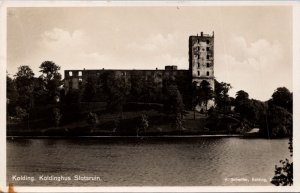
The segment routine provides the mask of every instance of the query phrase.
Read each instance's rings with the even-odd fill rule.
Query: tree
[[[25,109],[27,111],[32,107],[34,102],[33,100],[34,80],[34,74],[30,67],[28,66],[20,66],[18,69],[18,71],[15,76],[16,88],[17,88],[18,96],[18,105]]]
[[[47,96],[48,94],[45,87],[44,80],[40,77],[36,78],[34,78],[34,87],[33,94],[35,103],[40,105],[47,104],[48,102],[48,96]]]
[[[107,95],[107,109],[112,112],[116,112],[121,113],[123,112],[123,105],[124,105],[126,101],[126,97],[128,94],[129,89],[128,88],[125,77],[122,75],[116,73],[118,72],[111,71],[107,71],[101,75],[102,82],[104,83],[103,85],[103,89]]]
[[[22,121],[24,121],[24,120],[28,115],[27,111],[24,109],[18,106],[15,108],[15,113],[17,118]]]
[[[61,121],[62,116],[61,112],[59,108],[53,108],[52,113],[52,118],[54,122],[56,127],[59,126],[59,125]]]
[[[7,98],[8,100],[15,99],[16,97],[16,89],[15,82],[12,78],[7,75],[6,77],[7,91]]]
[[[7,104],[7,116],[11,116],[15,114],[14,111],[18,97],[18,93],[16,89],[16,85],[15,80],[10,77],[7,74],[6,80],[6,84],[7,84],[6,88]]]
[[[269,102],[266,115],[264,116],[261,115],[260,129],[260,133],[265,137],[271,138],[275,138],[291,136],[292,135],[293,127],[293,115],[285,109],[281,107],[274,105]]]
[[[228,94],[229,90],[233,87],[229,84],[224,82],[219,83],[216,79],[215,81],[215,100],[216,104],[219,109],[224,109],[224,110],[228,107],[230,102],[230,98]]]
[[[91,132],[94,132],[94,130],[99,121],[98,119],[98,115],[96,113],[90,112],[89,113],[87,117],[87,122],[91,127]]]
[[[58,71],[60,70],[60,66],[56,65],[54,62],[50,61],[44,61],[40,66],[39,68],[41,69],[40,72],[42,72],[41,78],[44,80],[45,88],[48,95],[50,102],[52,99],[53,101],[55,96],[59,96],[59,92],[58,88],[62,85],[61,79],[61,75]]]
[[[199,91],[199,103],[197,104],[202,105],[202,103],[205,107],[206,112],[208,107],[207,108],[208,101],[214,98],[214,93],[208,81],[203,80],[200,84]]]
[[[284,159],[286,160],[280,160],[281,166],[279,166],[275,165],[275,176],[272,178],[271,183],[277,186],[285,186],[289,185],[289,186],[293,185],[293,162],[290,162],[289,159]],[[291,137],[289,140],[289,149],[291,154],[290,155],[292,158],[293,154],[293,141]]]
[[[293,98],[292,94],[287,88],[283,87],[280,87],[276,89],[272,95],[271,102],[273,104],[282,107],[286,109],[290,112],[292,113],[293,103]]]
[[[197,85],[197,82],[193,82],[191,87],[192,93],[192,100],[191,104],[194,112],[194,121],[196,118],[196,109],[197,105],[198,105],[202,102],[198,101],[200,100],[199,97],[199,89]]]
[[[235,102],[237,103],[244,102],[248,100],[249,100],[249,94],[246,92],[242,90],[241,90],[237,92],[236,95]]]
[[[174,122],[176,129],[181,131],[183,127],[182,124],[183,115],[184,111],[184,105],[183,103],[181,94],[178,89],[177,85],[176,85],[173,83],[167,87],[167,96],[165,104],[165,109],[171,113],[172,117],[174,117]]]
[[[249,94],[246,92],[242,90],[241,90],[236,93],[236,97],[234,101],[235,107],[235,111],[239,113],[240,113],[240,115],[242,119],[246,117],[246,116],[249,112],[249,104],[250,106]]]
[[[159,83],[155,80],[155,76],[151,75],[146,75],[146,79],[142,88],[143,90],[143,101],[146,102],[156,102],[160,101],[161,94],[161,89],[158,85]]]
[[[142,98],[143,92],[145,89],[145,82],[142,74],[138,71],[133,71],[130,77],[130,83],[131,87],[130,88],[130,92],[131,100],[136,101],[140,101]]]
[[[146,131],[149,126],[149,122],[148,118],[146,114],[142,114],[140,119],[140,123],[137,131],[137,135],[141,134],[141,133],[145,134]]]
[[[95,88],[96,83],[95,80],[94,80],[90,77],[88,77],[84,86],[83,96],[83,100],[87,102],[91,102],[96,94],[96,86]]]
[[[50,61],[44,61],[40,66],[39,68],[41,69],[40,72],[42,72],[42,76],[48,81],[50,80],[59,79],[60,81],[61,76],[58,71],[60,70],[60,66],[56,65],[54,62]]]

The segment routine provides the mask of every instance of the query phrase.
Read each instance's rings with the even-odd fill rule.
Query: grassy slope
[[[59,126],[50,126],[49,119],[44,119],[41,117],[45,116],[45,112],[50,111],[54,106],[45,106],[44,108],[40,108],[35,114],[36,119],[29,121],[29,127],[27,122],[16,124],[8,124],[8,135],[67,135],[65,136],[74,135],[74,136],[81,135],[137,135],[137,131],[139,127],[142,113],[143,114],[147,115],[149,122],[149,127],[142,133],[139,135],[151,135],[174,134],[203,134],[226,133],[226,131],[209,131],[205,126],[207,118],[206,116],[195,112],[195,120],[194,117],[194,112],[187,112],[183,119],[183,130],[176,130],[173,121],[174,119],[169,115],[162,112],[162,108],[159,109],[159,105],[155,103],[154,108],[149,107],[149,104],[145,110],[139,107],[134,109],[127,108],[122,114],[113,114],[105,111],[105,103],[82,103],[78,108],[77,117],[69,121],[65,121]],[[99,122],[94,126],[89,125],[86,120],[87,115],[90,111],[97,113]],[[77,112],[73,111],[65,112],[65,117],[71,117]]]

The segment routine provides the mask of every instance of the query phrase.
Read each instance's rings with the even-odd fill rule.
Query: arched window
[[[209,72],[207,71],[206,75],[207,73],[207,76],[209,76]]]
[[[198,71],[198,76],[200,76],[200,71]]]

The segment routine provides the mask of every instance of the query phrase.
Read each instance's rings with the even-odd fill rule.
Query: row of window
[[[210,63],[206,63],[206,67],[210,67]],[[200,68],[200,63],[198,61],[198,68]]]
[[[208,77],[210,75],[209,71],[207,71],[206,74]],[[196,71],[198,72],[198,76],[200,76],[200,71]]]
[[[196,54],[196,58],[199,59],[200,59],[200,54]],[[210,57],[209,55],[206,55],[206,58],[207,60],[211,58]]]
[[[206,47],[206,51],[210,51],[210,47]],[[200,51],[200,46],[198,46],[197,49],[197,51]],[[202,47],[202,51],[205,51],[204,47],[203,49]]]
[[[73,72],[71,71],[69,71],[69,76],[72,77],[73,76]],[[82,71],[78,71],[78,76],[82,76]]]

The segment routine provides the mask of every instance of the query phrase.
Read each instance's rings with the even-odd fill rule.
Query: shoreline
[[[153,136],[6,136],[7,139],[16,139],[14,138],[21,139],[67,139],[86,138],[137,138],[135,139],[142,138],[204,138],[223,137],[244,137],[244,135],[233,134],[231,135],[219,134],[217,135],[171,135]]]

